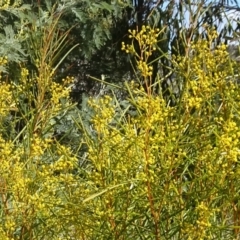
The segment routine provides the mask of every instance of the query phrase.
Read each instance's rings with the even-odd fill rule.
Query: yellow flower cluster
[[[54,82],[53,82],[50,87],[51,93],[51,99],[52,103],[56,106],[55,107],[59,108],[60,100],[66,98],[64,99],[68,99],[69,97],[70,90],[66,87],[61,84]]]
[[[210,219],[215,216],[216,213],[220,211],[217,209],[209,209],[208,206],[208,202],[206,205],[204,202],[200,202],[196,207],[195,211],[197,219],[195,223],[195,224],[184,223],[183,226],[183,232],[186,238],[186,239],[190,240],[197,239],[213,239],[213,235],[211,234],[209,234],[212,225],[211,224]]]
[[[129,30],[130,36],[129,34],[129,38],[135,38],[140,45],[141,46],[145,47],[149,46],[153,46],[157,41],[158,35],[159,37],[160,30],[159,28],[153,29],[152,30],[150,26],[147,26],[143,25],[140,32],[138,32],[135,30]]]
[[[39,219],[44,219],[48,221],[49,226],[56,230],[61,226],[61,220],[53,216],[73,215],[74,210],[69,207],[63,196],[74,192],[77,185],[77,178],[73,178],[72,172],[77,163],[77,159],[72,155],[71,150],[59,144],[54,146],[57,147],[52,163],[48,162],[53,153],[52,149],[54,145],[51,141],[41,139],[36,135],[29,141],[31,152],[26,152],[24,146],[16,148],[11,142],[7,142],[0,137],[0,191],[1,213],[2,224],[0,228],[0,236],[7,236],[2,239],[13,239],[18,228],[22,229],[18,234],[19,238],[26,230],[30,234],[34,234],[36,224],[38,227],[38,231],[41,232],[41,224],[39,225]],[[59,210],[58,206],[62,206]]]
[[[182,98],[184,101],[185,107],[189,112],[191,109],[200,110],[202,113],[210,116],[212,112],[218,110],[221,104],[221,100],[228,98],[229,99],[234,97],[237,101],[236,85],[226,79],[234,79],[234,72],[237,68],[236,63],[231,61],[226,50],[226,45],[220,45],[213,50],[210,43],[206,40],[200,40],[196,43],[192,43],[190,50],[189,56],[173,58],[173,63],[176,69],[178,69],[182,76],[185,89]],[[215,41],[213,37],[211,41]]]
[[[15,106],[15,104],[12,95],[11,90],[12,86],[4,81],[0,81],[0,115],[0,119],[7,115],[8,111],[9,113],[9,108],[13,109]],[[8,62],[6,57],[0,57],[0,66],[5,66],[7,63]],[[1,71],[0,74],[0,80],[1,80],[2,76]]]
[[[5,66],[8,62],[6,57],[0,57],[0,66]]]
[[[143,25],[141,31],[131,30],[129,30],[129,38],[132,39],[132,44],[127,44],[126,46],[124,42],[122,42],[122,50],[126,52],[126,53],[133,54],[136,58],[138,70],[140,70],[141,73],[143,77],[151,77],[152,75],[152,66],[149,66],[148,62],[148,58],[152,55],[155,50],[156,52],[156,43],[158,42],[158,38],[161,32],[159,28],[153,29],[149,26],[147,26]],[[136,41],[139,46],[139,48],[140,52],[136,51],[135,44]]]
[[[219,154],[218,159],[215,166],[215,171],[219,171],[221,169],[222,179],[224,182],[225,177],[232,175],[233,175],[236,170],[234,166],[238,162],[240,155],[240,145],[239,143],[240,131],[239,127],[234,120],[230,118],[230,119],[226,121],[225,122],[221,116],[220,118],[216,118],[217,123],[221,125],[223,129],[222,133],[218,135],[218,143],[216,147],[219,149]]]
[[[141,71],[142,75],[146,77],[149,76],[149,77],[152,76],[152,72],[153,68],[152,66],[147,66],[149,65],[145,62],[140,60],[141,61],[138,61],[137,65],[139,70]]]
[[[109,131],[106,127],[113,119],[114,115],[114,109],[111,105],[111,98],[108,96],[106,96],[102,99],[94,101],[92,100],[89,101],[89,105],[95,110],[96,114],[92,122],[94,125],[96,130],[99,134],[99,136],[103,133],[109,134],[108,130]],[[104,105],[104,110],[103,108]]]
[[[4,82],[0,82],[0,119],[8,114],[10,110],[14,109],[16,105],[13,97],[11,91],[12,87],[11,85]]]
[[[0,5],[0,9],[4,10],[8,8],[9,8],[10,4],[10,0],[4,0],[2,1],[1,1]]]

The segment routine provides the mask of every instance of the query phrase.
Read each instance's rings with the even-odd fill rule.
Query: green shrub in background
[[[208,41],[202,39],[192,44],[184,57],[173,57],[172,61],[175,71],[176,80],[182,90],[173,107],[168,105],[161,94],[157,95],[151,90],[153,84],[151,67],[148,63],[148,58],[156,49],[156,39],[160,30],[143,27],[141,31],[130,32],[132,38],[139,42],[141,56],[137,56],[133,45],[123,45],[123,50],[136,56],[138,70],[141,74],[147,90],[137,89],[134,84],[125,83],[131,97],[123,102],[118,101],[113,95],[89,100],[87,110],[88,116],[83,116],[80,110],[78,115],[70,115],[71,110],[77,112],[69,97],[69,85],[71,79],[64,80],[62,84],[54,82],[54,68],[62,61],[54,58],[59,49],[63,49],[65,36],[59,39],[54,20],[49,31],[44,31],[39,39],[31,39],[37,44],[35,64],[38,70],[32,75],[23,63],[18,83],[12,83],[2,80],[0,87],[0,124],[1,128],[0,143],[0,238],[5,239],[172,239],[238,239],[240,223],[239,210],[239,124],[239,89],[237,83],[238,63],[231,61],[226,51],[226,46],[222,45],[215,49],[211,49],[211,43],[214,39],[215,32],[211,32],[212,39]],[[67,115],[80,134],[78,148],[73,148],[55,137],[57,121]],[[79,149],[84,146],[85,150],[84,157],[79,159]],[[1,65],[5,66],[7,59],[1,58]],[[66,132],[65,137],[71,139],[70,132]]]

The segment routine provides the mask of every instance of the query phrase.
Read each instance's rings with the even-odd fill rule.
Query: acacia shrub
[[[8,83],[2,79],[0,86],[0,126],[3,126],[0,135],[0,235],[1,239],[171,239],[237,239],[239,235],[239,148],[239,88],[235,80],[239,63],[232,61],[226,51],[226,46],[222,45],[213,51],[210,46],[216,32],[211,32],[212,40],[200,40],[192,44],[188,56],[173,58],[177,79],[181,80],[182,90],[176,105],[172,107],[167,104],[161,94],[157,95],[152,92],[151,80],[152,70],[145,61],[151,52],[158,50],[154,47],[156,36],[161,30],[145,27],[139,32],[135,31],[132,37],[141,42],[141,51],[149,52],[136,59],[138,70],[142,75],[147,87],[147,93],[142,89],[138,89],[134,83],[126,84],[130,96],[123,104],[113,97],[108,96],[90,99],[88,103],[88,117],[92,121],[86,126],[80,111],[78,117],[68,116],[83,135],[79,140],[79,148],[84,145],[86,150],[85,155],[86,163],[79,167],[78,150],[60,142],[54,135],[55,119],[63,115],[67,115],[74,106],[69,97],[69,79],[64,80],[62,85],[53,81],[52,61],[45,62],[46,56],[41,55],[36,64],[41,70],[38,75],[31,75],[23,64],[18,84]],[[22,139],[15,135],[9,137],[4,127],[7,119],[14,122],[10,111],[20,111],[26,125],[21,131]],[[34,107],[27,103],[25,108],[19,108],[19,100],[23,96],[34,102]],[[43,42],[39,50],[42,54],[51,51]],[[123,49],[134,55],[134,46],[126,45]],[[6,64],[7,59],[1,58],[0,65]],[[31,86],[37,86],[37,91],[32,91]]]
[[[236,81],[236,74],[238,67],[238,63],[231,60],[223,44],[213,50],[211,46],[217,34],[209,28],[208,32],[211,37],[208,41],[203,39],[193,42],[187,54],[183,57],[176,56],[172,62],[176,71],[176,82],[179,78],[182,90],[176,105],[172,107],[167,104],[162,95],[153,94],[151,90],[151,68],[145,61],[156,49],[154,45],[159,30],[144,26],[141,31],[130,32],[130,36],[140,42],[141,56],[136,55],[137,66],[147,86],[147,92],[134,88],[134,84],[127,85],[131,96],[125,109],[121,109],[120,104],[116,99],[107,96],[103,98],[90,100],[89,105],[94,112],[92,120],[92,133],[86,133],[85,140],[89,147],[88,158],[93,170],[88,173],[88,179],[93,187],[92,195],[88,200],[88,206],[92,209],[94,222],[91,239],[102,239],[102,237],[113,239],[224,239],[237,239],[239,235],[239,204],[238,200],[239,186],[239,139],[240,135],[239,122],[239,87]],[[136,54],[134,45],[127,45],[123,44],[123,48],[127,53]],[[130,115],[128,109],[135,106],[136,114]]]

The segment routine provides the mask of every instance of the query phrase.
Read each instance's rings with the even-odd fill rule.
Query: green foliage
[[[20,31],[20,27],[18,23],[16,23],[22,13],[30,10],[30,6],[22,4],[19,2],[13,3],[11,6],[9,1],[2,1],[1,4],[0,9],[3,13],[0,17],[0,24],[1,28],[0,39],[0,56],[3,57],[7,57],[7,59],[11,62],[15,62],[19,63],[23,61],[26,57],[26,53],[21,44],[24,40],[19,33]]]
[[[10,25],[3,28],[4,32],[4,34],[1,34],[0,37],[0,45],[1,43],[0,54],[1,56],[5,56],[7,57],[9,61],[19,62],[23,61],[24,57],[26,57],[26,55],[20,44],[19,39],[17,39],[15,38],[15,34],[13,29]]]
[[[106,1],[94,2],[96,1],[90,1],[66,1],[56,4],[57,10],[63,13],[63,16],[60,22],[63,28],[68,29],[74,26],[71,32],[71,36],[75,43],[80,43],[79,48],[77,52],[80,56],[88,59],[99,49],[104,46],[107,40],[111,38],[111,29],[114,25],[114,21],[121,17],[122,13],[122,9],[129,5],[126,3],[116,2],[113,4]],[[48,2],[46,0],[46,5]]]

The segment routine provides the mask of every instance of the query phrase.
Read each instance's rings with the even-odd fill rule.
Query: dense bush
[[[177,70],[176,81],[181,81],[182,89],[180,98],[175,107],[170,107],[161,96],[155,96],[150,92],[146,93],[136,89],[131,89],[132,97],[129,101],[129,106],[134,106],[137,112],[136,116],[129,115],[126,108],[121,110],[117,101],[106,98],[89,102],[95,111],[92,122],[95,133],[86,139],[89,147],[88,157],[94,170],[90,172],[89,179],[99,192],[89,204],[93,209],[95,220],[99,225],[99,229],[94,231],[92,239],[104,237],[111,239],[228,239],[238,238],[239,218],[239,152],[239,89],[234,75],[238,64],[230,60],[225,45],[221,45],[215,50],[210,49],[216,34],[212,30],[210,41],[203,40],[193,43],[189,51],[189,56],[178,59],[174,63]],[[153,41],[149,41],[147,31],[156,32],[148,28],[132,35],[133,38],[140,39],[146,34],[145,40],[142,45],[143,52],[142,56],[151,54]],[[144,71],[143,78],[151,78],[151,72],[143,68],[145,59],[139,59],[139,70]],[[132,46],[126,46],[127,52],[136,53]]]
[[[82,115],[69,98],[69,83],[72,79],[66,79],[61,85],[52,80],[51,67],[40,61],[39,69],[45,69],[36,76],[31,76],[23,66],[18,84],[1,82],[0,91],[1,95],[0,182],[1,219],[0,232],[1,239],[188,239],[237,239],[239,235],[239,163],[239,103],[240,97],[236,76],[239,64],[229,59],[225,44],[211,50],[211,44],[216,34],[213,30],[210,41],[200,40],[192,44],[189,50],[189,54],[184,57],[173,57],[176,80],[181,90],[179,98],[175,99],[175,106],[169,106],[161,94],[153,94],[151,90],[151,69],[146,64],[147,58],[154,50],[155,38],[160,30],[144,27],[141,31],[130,32],[131,36],[141,42],[142,58],[136,57],[138,70],[142,75],[145,82],[147,92],[131,83],[125,85],[129,92],[129,98],[120,103],[114,95],[90,99],[85,107],[86,115]],[[78,133],[78,147],[70,148],[71,144],[65,143],[55,137],[56,120],[70,111],[74,111],[75,115],[68,116]],[[17,136],[13,129],[20,117],[24,124]],[[134,46],[124,45],[123,50],[135,55]],[[7,60],[2,57],[1,64],[6,64]],[[18,100],[28,98],[28,102]]]
[[[182,56],[171,56],[173,87],[166,92],[155,90],[166,79],[153,79],[153,69],[149,60],[157,50],[157,44],[164,29],[142,26],[141,30],[129,30],[130,42],[122,44],[122,50],[134,58],[139,83],[126,81],[122,86],[111,83],[96,97],[83,99],[80,110],[69,96],[73,85],[73,80],[70,76],[58,83],[55,73],[57,68],[70,50],[66,46],[67,32],[63,34],[57,29],[60,16],[56,17],[53,11],[43,27],[40,23],[31,32],[27,27],[21,34],[27,38],[23,41],[28,49],[33,67],[19,58],[18,73],[9,76],[6,71],[11,65],[10,53],[0,58],[1,79],[0,86],[0,239],[6,240],[15,239],[186,239],[238,239],[240,223],[239,188],[239,146],[240,130],[239,119],[240,105],[238,62],[231,60],[224,44],[213,48],[217,33],[211,29],[207,29],[209,40],[198,38],[186,47],[186,54]],[[118,97],[114,88],[121,88],[128,97],[124,99]],[[9,3],[3,3],[1,9],[9,7]],[[103,86],[106,82],[98,80]],[[14,80],[8,78],[14,75]]]

